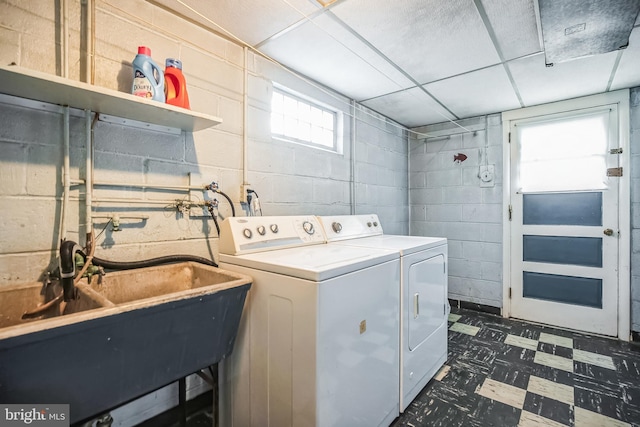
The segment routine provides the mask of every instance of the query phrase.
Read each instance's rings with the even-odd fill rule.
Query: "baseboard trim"
[[[496,315],[501,315],[501,308],[465,301],[453,299],[449,299],[449,303],[451,307],[467,309],[488,313]]]

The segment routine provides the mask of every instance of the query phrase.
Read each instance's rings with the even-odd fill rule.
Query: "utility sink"
[[[77,286],[79,298],[66,304],[62,303],[49,309],[36,319],[22,319],[23,313],[49,301],[61,292],[57,284],[41,296],[42,283],[0,287],[0,403],[65,403],[70,405],[71,423],[79,422],[118,406],[222,360],[232,351],[245,300],[252,281],[249,276],[197,263],[183,262],[174,264],[107,273],[104,277],[94,276],[88,284],[85,278]]]
[[[101,277],[94,275],[90,283],[90,289],[106,299],[118,305],[139,301],[143,303],[155,304],[159,301],[188,297],[198,294],[205,294],[210,292],[210,286],[215,285],[218,290],[231,286],[237,286],[238,274],[216,268],[212,268],[196,263],[178,263],[153,267],[113,272]]]
[[[61,294],[62,289],[58,282],[44,288],[40,282],[26,284],[8,287],[4,288],[0,287],[0,329],[44,319],[77,313],[106,306],[114,306],[114,304],[94,292],[87,285],[79,284],[78,289],[78,298],[65,304],[50,304],[49,308],[37,313],[30,315],[25,314],[52,301],[56,296]]]

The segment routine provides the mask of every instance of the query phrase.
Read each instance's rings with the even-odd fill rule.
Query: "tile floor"
[[[453,309],[449,319],[449,356],[445,365],[401,416],[394,422],[393,427],[408,426],[484,427],[489,426],[574,426],[579,427],[640,426],[640,346],[619,341],[530,324],[470,310]]]

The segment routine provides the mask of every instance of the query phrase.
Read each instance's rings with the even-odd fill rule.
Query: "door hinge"
[[[509,132],[508,137],[508,143],[511,143],[511,132]]]
[[[623,168],[621,167],[617,167],[619,168],[611,168],[607,169],[607,176],[614,177],[619,177],[623,176]]]
[[[509,205],[508,208],[508,218],[510,222],[512,219],[512,205]]]
[[[511,299],[512,297],[512,289],[513,288],[509,287],[508,292],[508,298]]]
[[[622,154],[623,152],[623,148],[612,148],[614,149],[610,149],[609,153],[612,154]]]

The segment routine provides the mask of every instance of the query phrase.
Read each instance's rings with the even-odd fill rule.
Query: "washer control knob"
[[[332,224],[332,228],[335,233],[340,233],[342,229],[342,227],[341,223],[337,222],[333,222]]]
[[[246,228],[243,230],[243,234],[245,238],[250,239],[252,237],[252,233],[250,229]]]
[[[367,222],[367,226],[370,227],[372,227],[372,223],[371,222]]]
[[[276,224],[271,224],[270,226],[270,230],[274,233],[278,233],[279,229],[278,230],[278,225]]]
[[[257,230],[260,235],[263,236],[266,234],[266,229],[263,225],[257,227]]]
[[[378,227],[378,223],[374,221],[373,223],[374,227]]]
[[[304,221],[302,225],[304,230],[307,234],[312,235],[314,232],[314,227],[312,223],[308,221]]]

